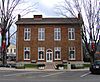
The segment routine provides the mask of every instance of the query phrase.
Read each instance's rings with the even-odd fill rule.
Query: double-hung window
[[[54,50],[54,55],[55,57],[54,56],[55,60],[61,60],[61,47],[55,47]]]
[[[38,60],[44,60],[44,53],[45,55],[44,47],[38,47]]]
[[[75,40],[75,28],[68,28],[68,39],[71,40]]]
[[[57,41],[61,40],[61,28],[54,28],[54,40]]]
[[[69,60],[75,60],[75,47],[69,47]]]
[[[24,40],[26,41],[30,41],[31,35],[31,29],[29,28],[24,28]]]
[[[24,47],[24,60],[30,60],[30,47]]]
[[[38,40],[40,41],[44,41],[45,39],[45,28],[38,28]]]

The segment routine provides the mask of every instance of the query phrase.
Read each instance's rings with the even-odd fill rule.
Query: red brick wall
[[[80,29],[79,25],[30,25],[27,27],[31,28],[31,40],[29,41],[24,41],[24,25],[20,25],[19,27],[18,25],[17,40],[17,61],[23,61],[24,59],[23,55],[24,53],[24,47],[30,47],[31,51],[30,52],[31,56],[31,60],[37,60],[38,62],[38,47],[45,47],[45,54],[46,54],[46,50],[48,49],[52,49],[53,51],[54,54],[54,47],[61,47],[61,59],[64,60],[68,60],[68,55],[69,47],[75,47],[76,53],[76,61],[80,61],[82,60],[81,47],[81,40]],[[55,27],[60,27],[61,29],[61,41],[54,41],[54,28],[57,28]],[[41,27],[45,28],[45,41],[38,41],[38,28],[42,28]],[[70,28],[73,28],[74,26],[75,30],[75,40],[71,41],[72,40],[68,40],[68,28],[72,27]],[[46,57],[45,55],[45,59],[46,59]],[[44,60],[45,63],[46,60]],[[54,55],[53,58],[54,60]]]

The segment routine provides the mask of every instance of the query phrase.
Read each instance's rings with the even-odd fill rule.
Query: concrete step
[[[45,63],[46,67],[45,65],[45,69],[55,69],[55,63]]]

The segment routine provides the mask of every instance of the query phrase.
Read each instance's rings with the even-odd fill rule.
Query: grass
[[[24,64],[25,68],[38,68],[38,65],[36,64],[25,64],[25,66]]]
[[[90,64],[83,64],[84,68],[86,68],[90,67]]]

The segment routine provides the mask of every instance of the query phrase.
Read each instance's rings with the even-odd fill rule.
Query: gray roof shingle
[[[77,18],[41,18],[40,20],[36,20],[33,18],[22,18],[15,23],[17,24],[82,24],[82,20],[80,20]]]

